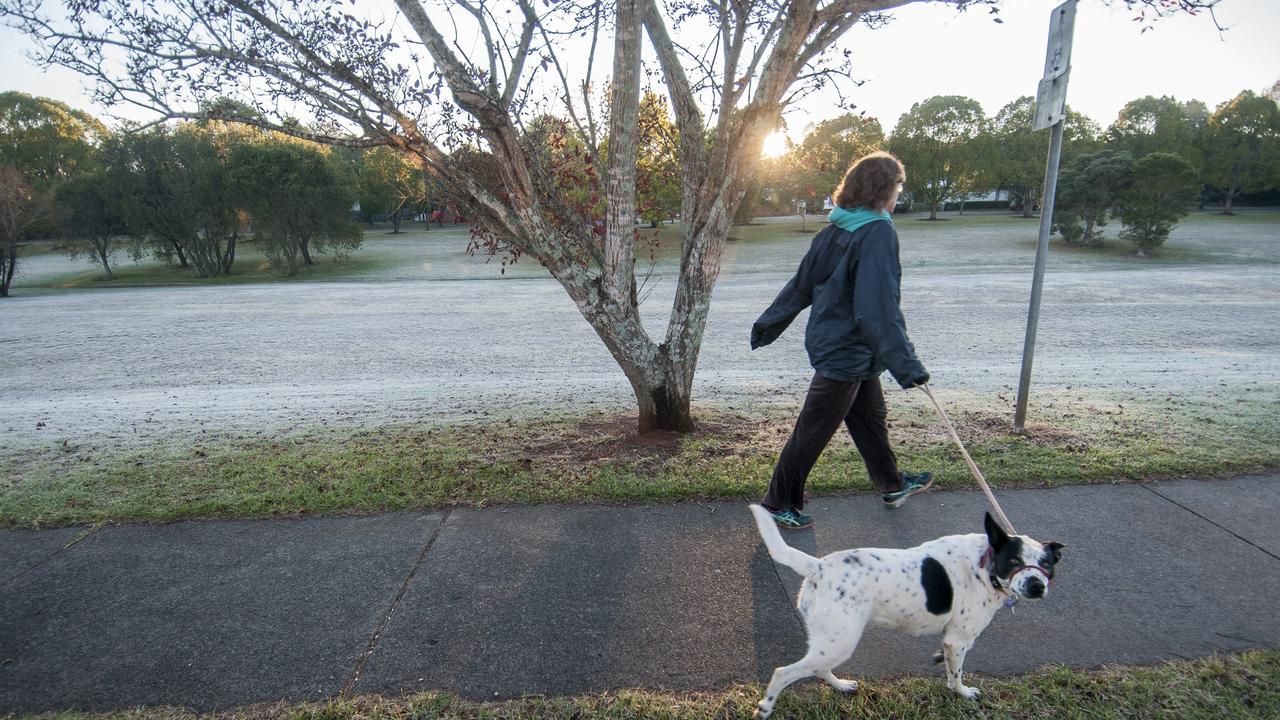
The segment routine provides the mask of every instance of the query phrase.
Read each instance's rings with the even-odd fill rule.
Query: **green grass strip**
[[[480,426],[390,427],[350,434],[306,434],[274,440],[239,440],[127,451],[59,446],[7,459],[0,467],[0,526],[37,527],[124,521],[165,521],[197,517],[243,518],[303,514],[349,514],[446,507],[567,502],[636,503],[759,497],[793,420],[785,410],[771,416],[709,415],[698,434],[634,436],[630,418],[592,417]],[[1035,415],[1027,436],[1011,434],[1009,409],[954,393],[941,397],[976,463],[996,489],[1184,477],[1225,476],[1280,468],[1280,417],[1277,390],[1264,388],[1242,396],[1195,400],[1171,398],[1143,403],[1092,396],[1059,396]],[[891,429],[901,468],[933,471],[939,488],[970,488],[975,485],[960,455],[921,396],[899,400],[891,411]],[[846,436],[838,435],[809,478],[813,494],[872,492],[862,461]]]
[[[1086,671],[1053,665],[1021,676],[1003,678],[965,677],[983,692],[977,701],[963,700],[950,692],[941,678],[868,679],[857,693],[844,696],[814,681],[796,685],[783,694],[772,717],[811,720],[866,718],[936,720],[1223,720],[1271,720],[1280,716],[1280,650],[1266,650],[1147,666],[1110,666]],[[280,718],[299,720],[726,720],[750,717],[763,687],[742,685],[716,691],[677,694],[632,690],[565,698],[532,697],[498,702],[470,702],[445,693],[421,693],[398,698],[367,696],[325,703],[258,705],[201,716],[178,708],[145,708],[107,713],[63,712],[26,717],[22,720],[156,720]]]

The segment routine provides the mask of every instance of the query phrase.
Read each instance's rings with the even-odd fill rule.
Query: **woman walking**
[[[812,306],[805,334],[806,349],[815,372],[796,425],[780,455],[762,504],[782,528],[797,529],[812,526],[812,518],[803,512],[805,481],[816,461],[842,422],[847,428],[886,507],[897,507],[932,484],[931,473],[901,473],[888,438],[887,413],[879,377],[886,368],[903,389],[927,383],[929,376],[908,337],[900,306],[901,273],[898,238],[890,218],[905,181],[905,171],[899,159],[885,152],[874,152],[854,162],[833,194],[834,209],[829,217],[830,225],[816,235],[797,272],[752,327],[751,349],[773,343],[804,308]]]

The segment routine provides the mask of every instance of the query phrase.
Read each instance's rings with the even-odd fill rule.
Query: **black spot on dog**
[[[921,584],[924,590],[926,598],[926,608],[931,614],[942,615],[950,612],[953,600],[953,589],[946,571],[938,561],[931,557],[926,557],[921,563]]]
[[[1054,542],[1050,542],[1045,547],[1045,551],[1042,555],[1040,561],[1041,566],[1046,568],[1048,577],[1052,579],[1054,575],[1055,563],[1061,559],[1061,551],[1064,546],[1060,543]]]
[[[992,561],[993,570],[996,575],[1003,578],[1007,578],[1021,565],[1023,542],[1020,538],[1015,537],[1009,539],[995,554]]]

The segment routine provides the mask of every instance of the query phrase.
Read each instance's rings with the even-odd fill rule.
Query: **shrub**
[[[1188,161],[1178,155],[1170,153],[1151,153],[1138,160],[1133,166],[1131,181],[1120,194],[1115,214],[1125,226],[1120,237],[1135,244],[1139,257],[1162,245],[1179,219],[1185,216],[1198,199],[1200,188],[1197,171]]]

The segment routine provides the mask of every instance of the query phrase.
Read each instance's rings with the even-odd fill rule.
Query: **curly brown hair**
[[[846,209],[861,207],[872,209],[879,209],[884,207],[892,197],[899,184],[905,182],[905,169],[900,160],[888,152],[875,151],[857,160],[853,163],[832,195],[832,201],[836,206]]]

